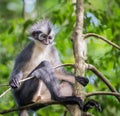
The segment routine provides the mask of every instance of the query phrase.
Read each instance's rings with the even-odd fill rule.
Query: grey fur
[[[34,46],[34,42],[32,42],[27,46],[23,49],[23,50],[17,57],[15,61],[15,63],[11,77],[11,79],[15,77],[13,76],[17,74],[20,73],[21,70],[27,62],[29,62],[30,59],[33,51]]]
[[[41,21],[39,21],[32,26],[31,27],[29,31],[30,33],[31,34],[36,31],[43,31],[43,27],[45,30],[45,31],[50,32],[48,31],[53,31],[55,35],[56,33],[55,29],[56,31],[56,27],[49,21],[51,20],[45,19]]]
[[[72,94],[69,96],[61,96],[60,93],[60,85],[57,77],[52,67],[53,66],[61,64],[60,60],[59,59],[58,52],[53,45],[48,45],[49,49],[47,52],[46,49],[47,45],[42,46],[42,43],[38,41],[33,41],[20,53],[16,59],[15,64],[11,77],[10,83],[11,87],[16,88],[18,89],[13,89],[13,92],[17,102],[19,106],[23,106],[31,103],[33,99],[34,96],[39,89],[40,81],[42,80],[47,87],[53,99],[59,101],[64,104],[78,104],[81,109],[82,109],[83,105],[82,99],[75,96],[72,96]],[[30,31],[31,35],[33,32],[41,31],[47,35],[51,34],[51,37],[54,33],[55,35],[55,29],[52,23],[48,20],[44,20],[40,22],[38,22],[31,27]],[[23,78],[21,72],[26,70],[28,69],[24,69],[27,63],[34,62],[34,60],[36,60],[39,67],[34,70],[32,74],[35,78],[33,78],[22,83],[22,86],[18,85],[19,81]],[[46,57],[40,61],[41,60],[32,59],[32,61],[31,62],[31,58],[33,54],[34,48],[36,48],[36,46],[42,47],[42,49],[39,49],[38,47],[38,51],[40,51],[34,58],[38,57],[39,55],[43,56],[45,54],[41,54],[43,53],[42,50],[48,53],[50,58],[52,58],[52,60],[48,61],[44,61]],[[36,110],[44,106],[39,105],[41,106],[36,106],[31,108],[32,110]],[[27,116],[28,113],[26,111],[26,116]],[[34,63],[30,65],[34,66]],[[24,114],[22,115],[21,113],[21,116],[25,116]],[[61,70],[63,69],[62,67]],[[59,70],[61,73],[60,69]],[[64,73],[63,70],[62,72]],[[37,53],[36,51],[35,53]],[[39,64],[40,62],[40,66]],[[31,73],[30,71],[29,73]],[[28,76],[30,76],[29,74]],[[22,70],[23,69],[25,70]]]

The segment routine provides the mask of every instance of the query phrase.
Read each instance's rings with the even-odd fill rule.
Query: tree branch
[[[1,94],[0,97],[1,98],[2,97],[12,89],[10,88],[8,89]]]
[[[70,66],[74,68],[75,68],[75,65],[73,64],[63,64],[59,65],[53,68],[56,69],[60,67],[66,66]]]
[[[61,104],[63,104],[57,101],[53,101],[51,100],[49,101],[42,101],[35,103],[30,104],[25,106],[15,108],[7,110],[0,111],[0,114],[4,114],[16,111],[21,110],[23,109],[32,107],[38,105],[50,105]]]
[[[86,33],[88,34],[84,34],[84,39],[88,38],[92,36],[100,39],[111,45],[119,50],[120,50],[120,46],[119,46],[116,44],[110,41],[104,37],[94,33]]]
[[[0,84],[0,88],[1,87],[9,86],[9,84]]]
[[[75,68],[75,65],[73,64],[62,64],[60,65],[59,65],[55,67],[52,68],[56,69],[64,66],[70,66],[74,68]],[[23,79],[19,82],[23,82],[32,78],[34,77],[28,77]],[[0,87],[9,86],[9,84],[0,84]]]
[[[83,37],[83,32],[84,16],[84,0],[76,0],[76,25],[73,33],[71,38],[73,43],[73,49],[75,60],[75,75],[79,75],[84,76],[85,70],[85,54],[84,54],[86,50],[85,41]],[[84,102],[85,96],[84,87],[76,81],[75,80],[74,92],[75,96],[77,96],[81,97],[81,98]],[[82,115],[82,111],[80,111],[77,105],[73,105],[75,106],[71,106],[71,110],[70,111],[72,115],[73,116],[80,116]]]
[[[107,92],[97,91],[99,92],[94,92],[88,93],[87,92],[86,97],[88,97],[96,95],[112,95],[118,97],[120,97],[120,93],[114,92]]]
[[[71,66],[75,68],[74,64],[62,64],[60,65],[59,65],[55,67],[52,68],[56,69],[60,67],[67,66]],[[33,78],[34,77],[29,77],[31,76],[25,78],[19,81],[21,82],[19,83],[24,82],[28,80]],[[12,89],[10,88],[7,89],[7,90],[0,95],[0,99],[2,97]],[[9,84],[0,84],[0,87],[7,86],[9,86]],[[36,68],[34,69],[33,70],[29,75],[33,72]],[[38,67],[38,66],[37,65],[37,67]]]
[[[86,69],[90,70],[96,74],[108,87],[112,92],[117,92],[107,78],[98,70],[97,69],[96,67],[90,64],[86,64]],[[118,100],[120,103],[120,97],[116,97]]]

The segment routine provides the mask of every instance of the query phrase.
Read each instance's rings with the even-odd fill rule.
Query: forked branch
[[[109,92],[97,91],[99,92],[94,92],[88,93],[87,92],[86,97],[88,97],[96,95],[112,95],[118,97],[120,97],[120,93],[114,92]]]
[[[86,69],[90,70],[96,74],[108,87],[112,92],[117,92],[107,78],[94,66],[90,64],[86,64]],[[120,103],[120,97],[117,96],[116,98],[117,98]]]
[[[71,67],[75,68],[74,64],[63,64],[59,65],[55,67],[52,68],[56,69],[64,66],[73,66]],[[2,97],[12,89],[10,88],[7,89],[7,90],[3,92],[0,96],[0,99]],[[20,83],[28,80],[33,78],[34,77],[29,77],[31,76],[25,78],[21,80],[20,79]],[[9,84],[0,84],[0,87],[9,86]],[[34,71],[36,69],[35,67]],[[37,67],[38,67],[38,66],[37,65]],[[32,70],[32,72],[33,72],[33,71]],[[30,74],[31,74],[31,73],[30,72]]]
[[[100,39],[111,45],[119,50],[120,50],[120,46],[119,46],[116,44],[110,41],[104,37],[94,33],[86,33],[88,34],[84,34],[84,39],[91,37],[95,37]]]

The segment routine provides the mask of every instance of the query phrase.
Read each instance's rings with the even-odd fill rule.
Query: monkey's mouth
[[[45,39],[41,40],[37,39],[43,44],[46,45],[51,44],[50,40],[49,39]]]

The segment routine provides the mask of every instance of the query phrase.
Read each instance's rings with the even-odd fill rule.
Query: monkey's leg
[[[81,98],[74,96],[68,96],[64,97],[66,96],[61,96],[60,91],[60,85],[58,80],[55,74],[53,69],[49,63],[50,62],[45,61],[41,63],[41,67],[32,73],[32,77],[33,76],[42,80],[45,84],[49,90],[53,99],[57,101],[59,101],[64,104],[78,104],[81,110],[82,108],[83,110],[83,102]]]
[[[20,110],[19,112],[19,116],[29,116],[28,111],[24,109],[25,110]]]
[[[80,76],[76,76],[72,74],[70,74],[65,71],[61,72],[57,71],[55,71],[55,73],[57,76],[58,80],[61,80],[69,82],[73,84],[75,84],[75,79],[77,81],[84,86],[86,86],[89,82],[88,78],[87,78]]]
[[[65,81],[63,81],[60,85],[60,92],[62,96],[71,96],[73,92],[73,87],[69,82]],[[102,111],[101,104],[100,106],[99,102],[96,101],[92,99],[90,100],[86,103],[84,105],[83,111],[86,112],[90,109],[93,108],[99,109],[98,110],[100,113]],[[67,107],[69,107],[68,105]]]

